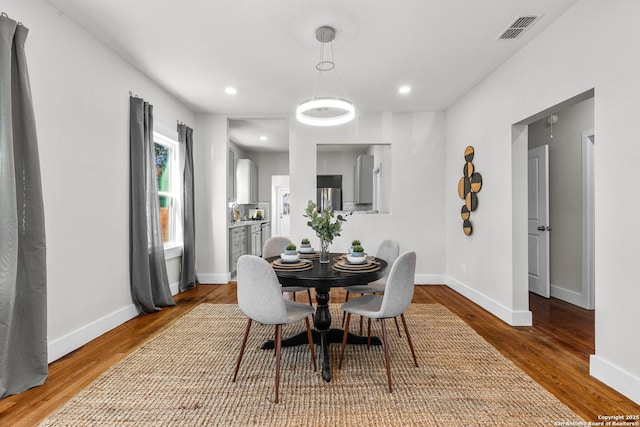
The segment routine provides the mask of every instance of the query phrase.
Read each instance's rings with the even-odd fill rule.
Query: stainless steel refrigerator
[[[335,211],[342,210],[342,175],[317,175],[317,205],[319,210],[322,211],[329,208]]]

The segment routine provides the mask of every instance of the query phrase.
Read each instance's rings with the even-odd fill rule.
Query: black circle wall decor
[[[458,193],[460,198],[465,199],[466,195],[470,190],[471,184],[470,179],[465,176],[463,176],[460,180],[458,186]]]
[[[470,216],[470,212],[466,205],[466,204],[462,206],[461,211],[461,218],[464,220],[462,221],[468,220]]]
[[[464,153],[464,157],[467,162],[471,162],[473,160],[475,151],[473,147],[471,146],[467,146]]]
[[[475,171],[475,167],[472,162],[476,153],[472,146],[467,146],[464,152],[465,163],[463,166],[463,175],[460,179],[458,185],[458,195],[465,202],[461,209],[461,217],[463,221],[463,231],[466,236],[471,235],[473,228],[470,219],[471,212],[476,211],[478,204],[478,200],[477,193],[482,189],[482,177],[479,173]]]
[[[472,225],[470,221],[468,220],[464,220],[463,223],[463,228],[464,234],[468,236],[469,235],[472,233]]]
[[[463,168],[463,175],[466,177],[471,177],[474,171],[474,167],[472,162],[466,162]]]

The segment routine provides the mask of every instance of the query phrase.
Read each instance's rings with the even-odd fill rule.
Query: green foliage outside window
[[[160,144],[155,143],[155,162],[157,178],[158,190],[160,192],[170,192],[170,163],[169,159],[170,149]],[[168,207],[168,197],[160,197],[160,207]]]

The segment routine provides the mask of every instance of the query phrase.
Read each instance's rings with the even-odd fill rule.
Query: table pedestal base
[[[344,329],[331,329],[323,331],[319,331],[314,329],[312,333],[314,344],[319,345],[322,351],[322,374],[323,378],[326,382],[330,382],[331,378],[330,372],[329,353],[329,343],[342,343],[344,333]],[[308,345],[308,337],[305,330],[295,335],[282,339],[282,347],[288,347],[302,345]],[[368,340],[366,336],[357,335],[352,333],[348,333],[347,340],[347,344],[366,345]],[[274,349],[274,340],[268,340],[260,347],[263,349]],[[371,345],[382,345],[381,340],[375,336],[371,336]]]

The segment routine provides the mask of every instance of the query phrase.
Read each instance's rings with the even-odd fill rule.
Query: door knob
[[[546,230],[545,226],[539,226],[537,229],[540,231],[544,231]]]

